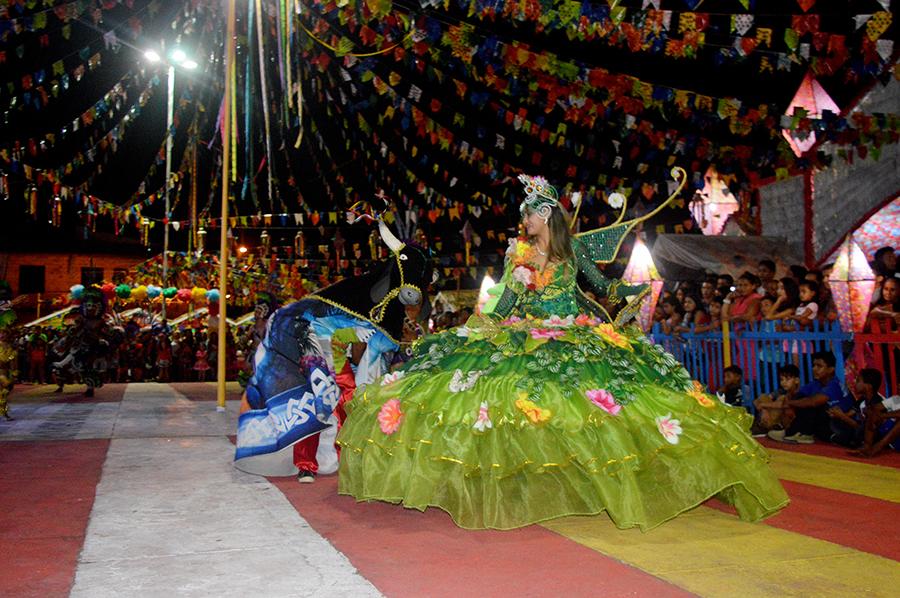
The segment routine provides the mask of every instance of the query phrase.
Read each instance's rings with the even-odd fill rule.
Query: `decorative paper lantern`
[[[192,299],[192,290],[185,288],[177,290],[175,297],[179,300],[185,302],[190,302]]]
[[[220,294],[218,289],[211,289],[206,292],[206,297],[207,301],[211,304],[218,304],[220,298]]]
[[[202,303],[206,302],[206,289],[195,287],[191,290],[191,301],[196,304]]]
[[[155,285],[147,285],[147,295],[149,299],[154,299],[160,296],[163,292],[162,288]]]
[[[76,284],[78,285],[73,285],[70,289],[70,298],[73,300],[79,300],[82,298],[84,291],[84,286],[80,284]]]
[[[167,299],[171,299],[176,297],[178,293],[178,289],[174,287],[168,287],[162,291],[163,296]]]
[[[115,295],[122,299],[126,299],[130,298],[132,290],[128,284],[123,283],[115,287]]]
[[[113,299],[116,295],[116,288],[114,284],[110,283],[105,283],[100,287],[101,291],[104,296],[108,301]]]
[[[840,114],[840,109],[818,82],[813,77],[809,71],[804,77],[799,88],[785,113],[789,116],[793,116],[797,107],[805,109],[808,118],[817,119],[823,116],[824,111],[830,111],[836,115]],[[795,154],[800,157],[816,144],[816,135],[812,130],[806,131],[789,130],[785,128],[783,135]]]
[[[140,302],[145,300],[148,296],[148,289],[145,285],[140,285],[131,290],[131,298],[135,300]]]
[[[706,235],[720,235],[729,216],[739,211],[740,205],[728,187],[727,182],[720,177],[715,167],[711,165],[704,175],[704,186],[690,204],[690,209],[694,219]]]
[[[623,281],[633,284],[649,284],[651,291],[642,300],[637,319],[640,326],[647,333],[653,324],[653,315],[663,286],[663,282],[656,268],[649,250],[640,238],[636,238],[634,246],[628,264],[622,277]]]
[[[871,301],[875,286],[875,276],[859,246],[853,240],[849,234],[841,247],[829,279],[829,283],[838,314],[841,327],[845,332],[859,332],[863,330],[868,314]]]

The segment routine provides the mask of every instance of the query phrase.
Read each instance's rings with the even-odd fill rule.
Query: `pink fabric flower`
[[[557,329],[534,328],[530,331],[532,338],[537,339],[548,339],[552,340],[561,337],[565,335],[565,331]]]
[[[501,322],[501,325],[512,325],[520,322],[524,320],[523,319],[517,316],[514,315]]]
[[[533,279],[533,275],[532,270],[524,266],[518,266],[513,270],[512,275],[513,279],[517,281],[526,286],[532,284]]]
[[[493,428],[489,413],[488,402],[481,402],[476,422],[472,427],[480,432]]]
[[[564,318],[554,314],[549,318],[544,320],[543,323],[545,326],[560,327],[568,327],[572,326],[575,318],[571,315],[567,316]]]
[[[403,414],[400,408],[400,403],[399,399],[391,399],[383,404],[377,418],[382,432],[387,435],[395,433],[399,428],[403,419]]]
[[[673,418],[671,414],[667,414],[664,416],[660,416],[655,418],[658,429],[665,439],[665,440],[671,444],[678,444],[680,435],[682,434],[682,429],[679,420]]]
[[[612,394],[608,391],[604,389],[586,390],[586,396],[593,404],[614,416],[618,414],[622,409],[621,405],[616,402]]]

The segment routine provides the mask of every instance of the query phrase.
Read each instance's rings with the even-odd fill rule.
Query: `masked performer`
[[[268,323],[265,337],[254,355],[254,373],[246,388],[238,424],[235,466],[243,471],[263,475],[297,475],[300,482],[311,482],[317,473],[334,473],[337,469],[337,454],[333,439],[341,420],[340,398],[352,393],[353,387],[369,384],[387,371],[388,359],[399,347],[406,306],[419,305],[430,308],[425,291],[432,280],[432,267],[428,253],[415,246],[401,242],[383,221],[379,220],[379,232],[390,253],[388,259],[375,263],[371,271],[359,276],[349,277],[276,311]],[[346,352],[348,344],[365,345],[353,371],[335,368],[334,347]],[[342,340],[334,338],[338,331],[351,330],[350,336]],[[427,319],[428,309],[423,309],[420,316]]]
[[[6,281],[0,281],[0,415],[7,420],[13,419],[9,414],[8,397],[12,390],[18,374],[17,369],[17,353],[15,349],[14,326],[16,319],[16,315],[12,307],[12,293],[11,289]]]
[[[648,341],[639,329],[601,321],[602,308],[586,298],[575,284],[581,272],[596,295],[613,300],[647,292],[602,277],[594,262],[612,262],[625,235],[644,217],[573,236],[556,192],[543,178],[521,176],[525,189],[521,210],[527,235],[512,243],[502,280],[484,316],[475,316],[464,326],[423,339],[409,364],[357,394],[347,405],[348,417],[338,437],[341,453],[339,492],[364,500],[382,500],[421,510],[431,506],[446,510],[460,527],[510,529],[562,516],[607,513],[618,527],[650,529],[714,496],[735,506],[742,519],[759,520],[786,506],[788,498],[769,466],[766,451],[749,435],[750,417],[742,410],[728,407],[695,386],[686,370],[670,355]],[[675,197],[687,178],[683,169],[675,169],[682,185],[659,209]],[[621,314],[631,314],[639,302],[634,300]]]
[[[122,327],[112,315],[106,313],[105,297],[99,288],[91,287],[84,290],[78,316],[75,321],[56,344],[55,350],[63,358],[53,364],[54,374],[58,381],[65,381],[68,371],[87,386],[85,396],[90,397],[94,395],[94,389],[102,386],[104,373],[108,368],[108,361],[124,338],[124,331]]]

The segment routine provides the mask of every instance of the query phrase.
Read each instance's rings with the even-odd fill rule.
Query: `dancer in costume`
[[[337,330],[352,329],[355,340],[365,343],[366,348],[351,379],[354,387],[369,384],[387,371],[388,358],[399,346],[406,306],[413,305],[429,306],[425,289],[432,280],[432,268],[428,254],[419,248],[399,241],[382,220],[377,218],[381,237],[391,252],[387,260],[380,262],[368,273],[345,279],[276,311],[269,321],[266,336],[254,355],[254,372],[245,392],[238,424],[235,466],[244,471],[261,475],[301,475],[300,481],[309,481],[317,473],[334,473],[337,469],[337,454],[334,439],[340,420],[340,410],[336,413],[342,393],[354,389],[341,382],[349,378],[335,371],[332,340]],[[322,433],[321,437],[303,444],[294,451],[293,444]],[[429,310],[423,309],[420,317],[427,318]]]
[[[728,407],[701,390],[673,357],[648,341],[639,329],[602,321],[602,307],[586,299],[575,283],[581,271],[597,295],[614,300],[647,292],[609,281],[596,270],[595,262],[612,262],[625,235],[641,220],[619,220],[610,227],[573,236],[555,190],[542,178],[522,176],[526,195],[521,207],[527,236],[512,242],[502,280],[483,315],[473,316],[465,326],[424,338],[409,364],[358,393],[347,406],[348,417],[338,437],[341,453],[339,492],[364,500],[382,500],[421,510],[431,506],[446,510],[460,527],[510,529],[558,517],[606,512],[618,527],[650,529],[714,496],[735,506],[741,518],[755,521],[782,509],[789,500],[770,468],[765,450],[748,433],[752,419],[743,410]],[[638,300],[620,312],[619,324],[635,310]],[[678,168],[679,188],[660,209],[678,194],[687,176]]]
[[[0,415],[7,420],[13,419],[9,414],[8,397],[12,390],[18,376],[17,365],[17,353],[15,347],[14,327],[16,316],[12,304],[12,290],[7,282],[0,280]]]
[[[53,364],[54,376],[58,382],[60,392],[69,372],[86,385],[85,396],[90,397],[94,395],[94,390],[103,385],[103,376],[108,368],[108,362],[116,352],[125,337],[124,329],[121,323],[115,315],[107,313],[106,300],[101,290],[96,287],[90,287],[83,290],[78,317],[55,345],[55,352],[63,358]],[[143,357],[139,361],[143,366]]]

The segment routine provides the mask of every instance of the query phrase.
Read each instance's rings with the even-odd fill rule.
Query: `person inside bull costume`
[[[369,384],[387,372],[390,358],[400,345],[407,306],[420,306],[419,318],[426,321],[431,310],[426,288],[432,282],[433,267],[427,251],[399,240],[379,215],[373,214],[368,206],[357,204],[347,214],[350,223],[363,219],[376,221],[382,239],[390,251],[387,259],[375,263],[370,271],[359,276],[349,277],[277,310],[269,319],[265,336],[253,356],[253,374],[244,392],[238,424],[235,466],[244,472],[269,476],[297,475],[300,482],[311,482],[317,473],[334,473],[337,469],[337,453],[333,439],[342,420],[342,403],[349,400],[356,388]],[[340,352],[335,360],[335,347]]]
[[[53,363],[54,376],[59,386],[56,392],[61,392],[63,384],[70,374],[86,385],[85,397],[93,397],[95,389],[103,386],[103,376],[107,369],[109,360],[124,339],[124,329],[116,316],[107,313],[105,297],[99,287],[94,286],[84,289],[80,298],[81,302],[76,320],[66,331],[54,347],[57,354],[63,356],[60,360]]]
[[[17,367],[18,354],[15,347],[14,326],[16,319],[16,314],[13,309],[12,298],[12,290],[7,282],[0,280],[0,416],[8,420],[14,419],[9,415],[8,397],[14,386],[18,374]]]

